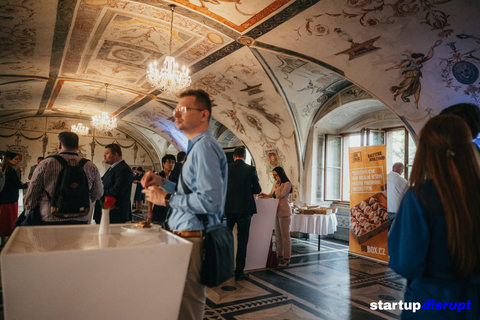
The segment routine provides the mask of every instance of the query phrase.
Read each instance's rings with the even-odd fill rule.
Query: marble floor
[[[380,301],[398,301],[403,299],[405,280],[385,265],[348,255],[348,243],[336,240],[322,239],[320,252],[317,251],[317,240],[306,241],[292,238],[292,257],[290,266],[282,269],[267,269],[250,272],[250,278],[237,282],[232,278],[220,286],[207,291],[207,299],[204,319],[283,319],[287,320],[308,319],[356,320],[365,319],[400,319],[400,311],[370,311],[370,303]]]

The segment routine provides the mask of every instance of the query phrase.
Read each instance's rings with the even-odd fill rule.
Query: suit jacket
[[[257,213],[255,201],[253,195],[261,192],[261,188],[255,167],[248,165],[242,160],[237,160],[228,165],[228,179],[227,194],[225,206],[225,211],[226,215],[235,213],[246,214],[253,214]]]
[[[131,220],[131,192],[133,180],[132,170],[124,160],[113,168],[107,171],[102,178],[102,180],[104,187],[104,194],[101,200],[104,201],[104,196],[111,196],[117,199],[115,205],[116,209],[110,210],[110,223],[124,223]],[[98,201],[95,210],[95,220],[98,224],[100,220],[101,212],[101,207]]]
[[[284,217],[292,215],[291,209],[289,204],[289,200],[290,192],[292,188],[291,182],[287,181],[287,182],[279,184],[275,183],[268,197],[272,198],[275,192],[275,198],[279,200],[277,210],[277,217]]]
[[[180,174],[183,166],[183,163],[179,162],[176,162],[174,168],[171,172],[169,178],[169,180],[175,183],[178,183]]]

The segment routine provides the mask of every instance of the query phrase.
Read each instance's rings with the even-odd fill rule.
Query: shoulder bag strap
[[[196,214],[197,218],[202,222],[204,226],[204,230],[206,231],[209,223],[208,219],[207,214]],[[180,174],[180,178],[183,190],[184,190],[185,194],[191,194],[192,192],[192,190],[188,187],[184,181],[183,176],[183,167],[185,166],[182,166],[182,170]]]

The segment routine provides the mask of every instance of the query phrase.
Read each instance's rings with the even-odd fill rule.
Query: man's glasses
[[[184,114],[188,111],[186,110],[195,110],[202,111],[207,109],[191,108],[189,108],[185,106],[177,106],[173,111],[173,113],[174,117],[176,113],[180,114]]]

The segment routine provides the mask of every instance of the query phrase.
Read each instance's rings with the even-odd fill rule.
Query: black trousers
[[[247,249],[250,227],[252,215],[235,213],[226,213],[227,221],[227,227],[233,230],[235,223],[237,224],[237,246],[236,265],[235,276],[241,276],[244,272],[245,264]]]

